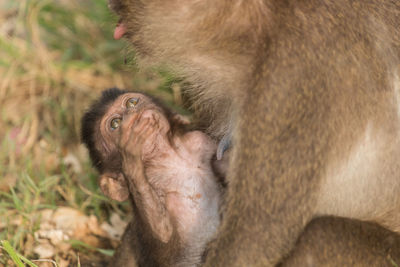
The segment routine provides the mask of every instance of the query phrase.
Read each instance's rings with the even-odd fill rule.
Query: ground
[[[0,266],[62,266],[83,266],[86,261],[96,260],[101,264],[108,259],[117,245],[119,236],[129,218],[129,204],[113,202],[103,196],[98,185],[98,174],[91,166],[86,149],[79,143],[80,117],[90,104],[105,88],[114,87],[143,90],[161,98],[172,106],[180,106],[180,87],[166,70],[139,70],[134,63],[134,53],[125,42],[112,40],[112,32],[117,20],[107,8],[107,0],[2,0],[0,4],[0,241]]]

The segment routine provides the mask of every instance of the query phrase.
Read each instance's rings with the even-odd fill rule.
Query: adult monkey
[[[360,1],[338,0],[282,1],[263,0],[186,0],[110,0],[110,6],[122,18],[113,36],[117,39],[125,35],[135,46],[141,62],[169,65],[194,86],[188,91],[194,101],[194,108],[202,121],[208,121],[208,132],[219,139],[233,131],[234,145],[228,175],[229,182],[222,222],[217,240],[211,244],[205,266],[271,266],[277,263],[291,248],[304,227],[313,217],[329,214],[374,221],[399,232],[400,186],[400,134],[400,2],[393,0],[368,0]]]

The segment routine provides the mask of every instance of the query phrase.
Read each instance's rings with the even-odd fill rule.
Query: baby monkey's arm
[[[142,157],[142,148],[146,140],[157,133],[156,121],[152,118],[144,118],[137,120],[138,114],[134,113],[125,117],[121,129],[121,136],[119,144],[120,150],[122,157],[122,171],[128,184],[129,189],[134,199],[136,205],[139,210],[143,220],[148,223],[154,235],[154,237],[165,243],[169,241],[173,232],[173,228],[170,215],[166,209],[165,196],[160,195],[152,186],[149,182],[146,176],[144,163]]]

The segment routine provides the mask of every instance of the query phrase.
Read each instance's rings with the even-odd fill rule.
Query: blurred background
[[[163,70],[140,70],[135,66],[134,53],[124,41],[115,41],[112,37],[117,18],[107,9],[107,0],[0,0],[0,241],[0,266],[84,266],[86,262],[95,262],[109,259],[118,243],[119,238],[129,218],[129,205],[110,201],[102,195],[98,187],[97,174],[91,166],[86,150],[79,142],[80,119],[84,111],[103,89],[116,86],[122,88],[144,90],[161,98],[172,106],[180,107],[180,86],[170,74]]]

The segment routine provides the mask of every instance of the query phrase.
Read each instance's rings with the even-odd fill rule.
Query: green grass
[[[106,221],[112,212],[116,212],[124,216],[129,209],[127,203],[116,203],[105,198],[99,190],[96,173],[91,166],[86,152],[79,143],[80,119],[85,109],[106,88],[115,86],[143,90],[158,96],[175,107],[179,104],[170,87],[178,81],[165,71],[134,73],[134,55],[125,42],[112,40],[113,27],[117,19],[107,10],[107,0],[18,0],[5,0],[0,2],[0,184],[0,238],[1,242],[0,259],[0,266],[20,266],[24,263],[36,267],[38,256],[32,251],[32,246],[36,244],[35,233],[40,227],[39,211],[46,209],[56,209],[62,206],[72,207],[89,215],[94,215],[101,221]],[[107,253],[111,252],[77,242],[70,251],[77,258],[80,250],[91,250]],[[67,157],[76,159],[77,167],[65,162]],[[55,261],[61,257],[57,254]],[[127,58],[129,63],[124,64]]]
[[[8,241],[4,240],[5,241],[1,241],[2,247],[7,252],[9,256],[15,264],[19,267],[24,267],[25,265],[26,264],[32,267],[39,267],[31,261],[26,258],[20,254],[15,251]]]

